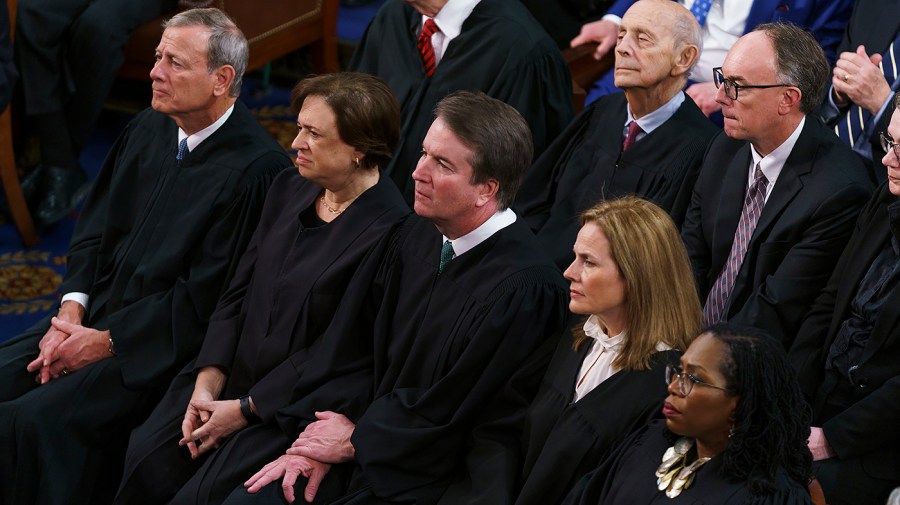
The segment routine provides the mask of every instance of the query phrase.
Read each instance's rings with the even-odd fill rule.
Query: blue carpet
[[[77,211],[56,225],[41,231],[41,243],[34,248],[24,248],[14,226],[3,217],[0,226],[0,342],[20,333],[58,308],[58,301],[61,294],[57,292],[65,270],[66,254],[77,217]],[[240,98],[252,111],[266,129],[288,150],[296,131],[295,120],[289,109],[289,90],[277,87],[258,89],[258,82],[247,78]],[[93,181],[95,177],[112,144],[132,116],[126,113],[105,110],[102,114],[98,126],[80,156],[80,163]]]

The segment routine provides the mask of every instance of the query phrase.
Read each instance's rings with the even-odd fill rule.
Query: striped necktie
[[[835,127],[835,132],[839,138],[852,148],[861,142],[865,142],[871,134],[873,117],[870,112],[854,103],[847,110]],[[897,60],[895,53],[895,46],[900,46],[900,35],[890,45],[885,53],[879,66],[884,75],[889,86],[893,87],[898,75]]]
[[[436,67],[436,59],[433,45],[432,44],[432,36],[439,30],[433,19],[429,18],[426,21],[418,38],[417,45],[419,51],[421,55],[426,76],[432,76]]]
[[[765,197],[768,184],[767,179],[757,164],[754,174],[754,181],[747,192],[744,204],[731,250],[725,266],[710,291],[704,307],[704,325],[708,326],[719,322],[725,318],[725,309],[744,259],[748,246],[765,203]]]

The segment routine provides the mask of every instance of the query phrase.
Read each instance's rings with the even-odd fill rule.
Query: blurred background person
[[[810,474],[811,457],[807,447],[809,408],[802,396],[794,374],[779,343],[764,333],[752,328],[721,324],[710,328],[696,338],[681,358],[681,364],[667,369],[668,395],[663,408],[665,419],[652,422],[625,441],[611,458],[579,483],[566,499],[565,504],[637,505],[683,503],[801,505],[811,503],[807,485]]]
[[[86,143],[114,81],[115,74],[124,59],[123,52],[130,35],[142,23],[173,10],[178,0],[19,0],[16,19],[15,48],[25,102],[25,109],[28,131],[38,139],[41,164],[28,172],[21,183],[27,199],[33,203],[33,215],[37,225],[43,227],[56,223],[71,213],[86,195],[89,184],[87,175],[79,165],[78,154]]]

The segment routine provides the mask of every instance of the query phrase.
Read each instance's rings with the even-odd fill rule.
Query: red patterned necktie
[[[628,131],[626,137],[624,141],[622,150],[624,151],[628,149],[635,142],[637,135],[643,131],[636,121],[633,120],[630,124],[629,122]]]
[[[752,236],[765,203],[765,196],[768,183],[767,179],[757,164],[754,174],[754,181],[747,193],[731,250],[725,266],[710,291],[704,307],[704,325],[709,326],[725,319],[725,309],[729,298],[734,286],[737,275],[741,267]]]
[[[422,58],[425,73],[428,77],[432,76],[436,67],[436,61],[434,49],[432,42],[432,36],[439,30],[433,19],[429,18],[426,21],[418,38],[417,45],[419,51]]]

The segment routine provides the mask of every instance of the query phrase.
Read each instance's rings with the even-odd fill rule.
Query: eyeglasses
[[[883,130],[880,134],[881,148],[886,152],[893,149],[893,153],[900,159],[900,144],[893,141]]]
[[[690,393],[695,383],[732,393],[733,390],[711,384],[701,380],[692,374],[682,371],[681,367],[669,364],[666,367],[665,375],[666,379],[666,384],[670,385],[675,378],[678,378],[679,393],[685,397]]]
[[[792,87],[788,84],[751,85],[739,85],[732,79],[725,78],[722,72],[722,67],[717,67],[713,69],[714,85],[718,88],[724,85],[724,91],[726,96],[732,100],[738,100],[739,89],[763,89],[779,87]]]

